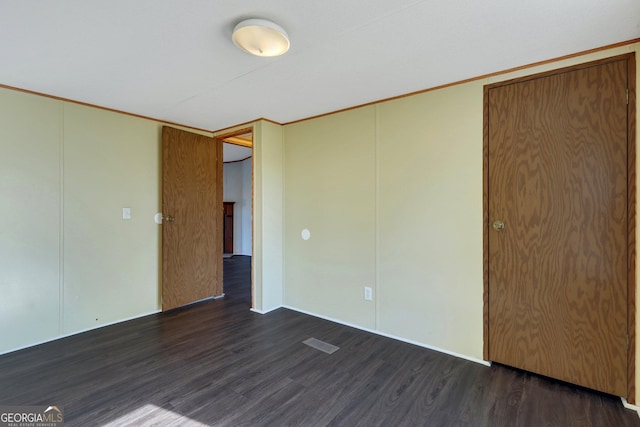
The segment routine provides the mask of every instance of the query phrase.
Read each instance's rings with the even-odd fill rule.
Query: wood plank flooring
[[[64,406],[66,426],[475,426],[640,426],[638,414],[623,408],[618,398],[498,365],[491,368],[284,309],[261,315],[250,312],[250,257],[233,257],[224,261],[226,297],[84,333],[0,357],[0,405],[55,405]],[[331,356],[301,343],[310,336],[341,347]]]

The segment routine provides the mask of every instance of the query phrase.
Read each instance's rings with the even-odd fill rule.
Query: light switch
[[[126,220],[131,219],[131,208],[126,207],[122,209],[122,218]]]

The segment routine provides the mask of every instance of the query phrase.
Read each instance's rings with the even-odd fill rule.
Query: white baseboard
[[[52,338],[40,341],[34,343],[4,351],[0,353],[2,355],[25,349],[50,342],[86,332],[117,324],[151,315],[156,314],[161,312],[161,310],[156,310],[137,315],[107,323],[98,325],[94,327],[84,329],[66,334],[56,336]]]
[[[375,330],[367,328],[332,318],[287,305],[283,305],[282,307],[305,314],[316,317],[336,323],[351,327],[378,335],[404,342],[432,350],[462,359],[466,360],[486,366],[491,366],[491,362],[479,359],[450,351],[423,343]]]
[[[250,309],[250,311],[263,315],[276,310],[283,307],[284,306],[278,306],[267,310],[260,310],[253,308]]]
[[[636,411],[640,417],[640,406],[635,405],[628,403],[628,401],[623,397],[621,397],[621,400],[624,407],[628,409]]]

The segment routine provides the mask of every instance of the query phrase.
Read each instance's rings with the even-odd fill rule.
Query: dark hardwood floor
[[[640,426],[640,419],[634,411],[623,409],[620,399],[498,365],[491,368],[284,309],[261,315],[250,312],[250,257],[235,257],[225,260],[225,298],[134,320],[0,356],[0,405],[63,405],[67,426],[189,426],[535,426]],[[311,336],[341,347],[331,356],[301,343]]]

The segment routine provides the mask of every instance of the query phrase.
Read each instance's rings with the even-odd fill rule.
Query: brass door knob
[[[494,222],[492,226],[495,231],[500,231],[504,230],[505,226],[505,225],[502,221],[498,220],[497,220],[495,221]]]

